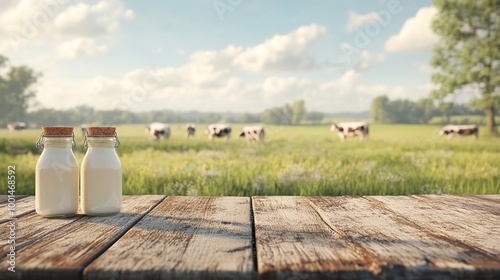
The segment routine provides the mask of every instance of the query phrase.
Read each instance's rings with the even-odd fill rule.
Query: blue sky
[[[427,96],[431,88],[429,62],[437,39],[430,29],[430,23],[435,11],[430,0],[302,1],[223,0],[145,1],[103,0],[95,1],[45,0],[44,4],[37,0],[7,1],[0,3],[0,53],[8,57],[13,65],[26,64],[44,74],[36,86],[38,106],[61,109],[85,104],[101,109],[125,109],[137,111],[170,109],[181,110],[256,112],[301,98],[305,100],[308,109],[326,112],[357,111],[368,110],[373,97],[384,93],[393,98],[416,99]]]

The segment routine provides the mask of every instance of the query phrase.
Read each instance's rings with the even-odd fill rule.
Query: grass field
[[[123,169],[123,194],[208,195],[396,195],[426,193],[487,194],[500,193],[500,139],[480,137],[478,141],[468,138],[448,140],[437,136],[439,127],[410,125],[371,125],[369,138],[365,143],[353,138],[342,144],[336,135],[331,133],[328,126],[289,127],[266,126],[266,145],[248,144],[234,134],[229,144],[219,138],[209,143],[200,126],[195,139],[184,139],[183,126],[173,125],[171,140],[154,142],[148,141],[143,126],[119,126],[117,131],[122,144],[118,149]],[[7,165],[16,165],[17,172],[16,185],[16,194],[34,194],[34,170],[39,153],[34,146],[41,130],[30,130],[19,132],[0,131],[0,154],[1,170],[0,193],[7,194]],[[75,153],[80,163],[84,154],[82,137],[77,132]],[[234,125],[232,130],[237,131],[241,126]]]

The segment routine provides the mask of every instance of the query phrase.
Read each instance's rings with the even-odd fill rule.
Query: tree
[[[307,114],[305,103],[303,100],[296,100],[292,105],[286,104],[281,107],[276,107],[265,110],[261,115],[261,121],[266,124],[285,125],[297,125],[301,123],[308,115]],[[316,113],[313,118],[318,121],[323,119],[323,114]]]
[[[304,118],[306,113],[306,109],[304,100],[297,100],[293,103],[292,108],[293,113],[292,120],[292,124],[294,125],[298,125],[301,123]]]
[[[312,123],[317,123],[321,122],[324,118],[324,114],[320,112],[313,111],[311,112],[307,112],[304,118],[305,118],[305,120],[309,121]]]
[[[493,135],[498,135],[495,120],[495,110],[500,107],[500,12],[498,0],[434,0],[434,4],[438,11],[438,15],[433,19],[432,28],[436,34],[440,36],[440,40],[436,46],[432,60],[432,64],[437,70],[432,77],[433,82],[437,85],[437,89],[432,92],[432,98],[442,99],[461,90],[476,90],[480,93],[480,97],[473,100],[470,105],[484,110],[487,120],[487,131]]]
[[[372,102],[371,109],[371,117],[374,122],[385,123],[386,123],[390,122],[388,114],[389,108],[389,98],[385,95],[384,95],[376,97]]]
[[[385,95],[374,98],[371,107],[371,117],[374,122],[383,123],[417,123],[424,124],[429,122],[437,113],[434,103],[431,99],[421,98],[415,102],[405,99],[399,99],[391,100]]]
[[[0,76],[0,125],[4,126],[8,123],[14,121],[22,121],[24,118],[28,107],[34,98],[36,93],[35,91],[31,89],[31,86],[36,83],[38,79],[41,75],[26,66],[11,66],[7,70],[7,58],[0,55],[0,73],[4,72],[6,74]]]
[[[416,103],[416,116],[420,124],[425,124],[429,122],[435,114],[435,108],[434,103],[431,99],[425,98],[420,98]]]
[[[451,112],[453,107],[453,103],[449,102],[443,102],[438,105],[438,110],[441,112],[442,118],[443,123],[448,123],[450,122]]]

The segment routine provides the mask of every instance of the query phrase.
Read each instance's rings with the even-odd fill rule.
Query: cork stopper
[[[110,137],[115,136],[116,128],[114,127],[88,127],[87,129],[87,133],[89,137]]]
[[[51,137],[71,137],[73,134],[73,127],[42,127],[42,131],[44,135],[44,136]]]

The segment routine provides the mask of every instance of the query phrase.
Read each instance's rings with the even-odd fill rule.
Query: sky
[[[145,1],[111,0],[89,1],[52,0],[2,0],[0,4],[0,54],[8,57],[10,65],[27,65],[43,75],[33,88],[37,90],[37,108],[66,109],[81,105],[87,105],[103,110],[122,109],[136,111],[162,110],[220,112],[260,112],[264,109],[301,99],[305,100],[307,109],[328,113],[369,111],[371,99],[384,93],[391,98],[406,98],[412,100],[428,96],[432,87],[430,62],[434,45],[438,39],[431,29],[431,21],[436,12],[431,0],[359,0],[355,1],[285,0],[270,1],[258,0],[219,0]]]

